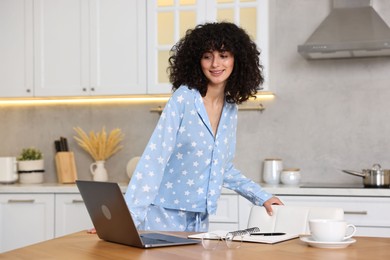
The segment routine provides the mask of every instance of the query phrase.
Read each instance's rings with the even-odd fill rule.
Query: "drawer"
[[[338,207],[343,208],[346,220],[351,223],[357,226],[378,227],[390,227],[390,198],[374,197],[337,197],[315,196],[280,196],[279,198],[287,205],[327,207]]]

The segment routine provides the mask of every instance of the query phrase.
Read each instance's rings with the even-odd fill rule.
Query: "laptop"
[[[135,225],[120,188],[117,183],[105,182],[87,181],[77,180],[76,183],[88,211],[99,238],[106,241],[127,245],[142,248],[150,248],[170,246],[197,244],[201,241],[158,233],[148,233],[140,234]]]

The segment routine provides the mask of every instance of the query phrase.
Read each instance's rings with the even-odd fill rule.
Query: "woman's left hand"
[[[280,200],[280,199],[276,197],[273,197],[264,202],[263,206],[264,206],[268,214],[268,215],[272,216],[273,213],[272,208],[271,206],[274,205],[284,205]]]

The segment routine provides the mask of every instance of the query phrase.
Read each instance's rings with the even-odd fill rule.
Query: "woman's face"
[[[209,81],[209,85],[225,85],[227,80],[231,74],[233,70],[234,64],[234,57],[232,53],[228,51],[209,51],[211,52],[206,52],[202,55],[201,62],[201,67],[204,74]]]

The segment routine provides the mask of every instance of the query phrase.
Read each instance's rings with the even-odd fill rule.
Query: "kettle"
[[[17,166],[17,162],[16,157],[0,157],[0,183],[13,183],[17,181],[18,179]]]

